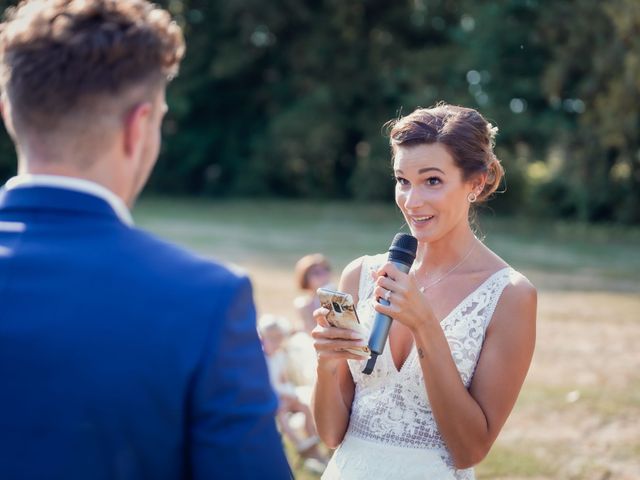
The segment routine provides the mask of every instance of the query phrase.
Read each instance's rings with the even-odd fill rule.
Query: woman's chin
[[[430,226],[426,225],[415,225],[411,224],[409,225],[411,233],[419,242],[426,243],[433,241],[434,238],[436,238],[435,229]]]

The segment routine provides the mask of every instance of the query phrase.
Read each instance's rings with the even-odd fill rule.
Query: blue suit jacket
[[[0,480],[207,479],[289,478],[290,474],[273,418],[276,403],[256,333],[251,286],[247,278],[122,223],[103,199],[74,191],[44,187],[29,187],[0,192]]]

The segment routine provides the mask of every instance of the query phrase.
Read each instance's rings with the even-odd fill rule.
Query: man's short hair
[[[22,0],[17,6],[7,9],[4,22],[0,26],[0,88],[8,95],[12,108],[12,117],[16,130],[22,127],[41,131],[53,128],[70,113],[91,111],[97,100],[107,100],[139,85],[163,85],[176,74],[184,52],[184,41],[180,27],[172,20],[168,12],[144,0]]]

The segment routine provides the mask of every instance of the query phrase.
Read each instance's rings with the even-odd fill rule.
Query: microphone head
[[[416,238],[410,234],[402,233],[397,233],[394,238],[389,249],[389,255],[388,257],[389,261],[402,263],[410,267],[413,263],[415,259],[418,243]]]

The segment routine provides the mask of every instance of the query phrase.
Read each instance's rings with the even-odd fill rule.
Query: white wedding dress
[[[355,383],[355,393],[348,429],[342,443],[335,452],[322,477],[323,480],[419,480],[469,480],[475,478],[473,469],[456,469],[440,434],[431,410],[415,345],[399,371],[395,368],[387,340],[384,352],[378,358],[375,368],[371,375],[361,373],[367,361],[349,360],[349,367]],[[452,310],[441,323],[463,382],[467,389],[471,382],[483,342],[485,332],[500,296],[514,272],[509,266],[492,275]],[[387,261],[387,254],[364,257],[360,281],[357,311],[360,320],[370,331],[375,314],[373,293],[374,283],[371,273]]]

